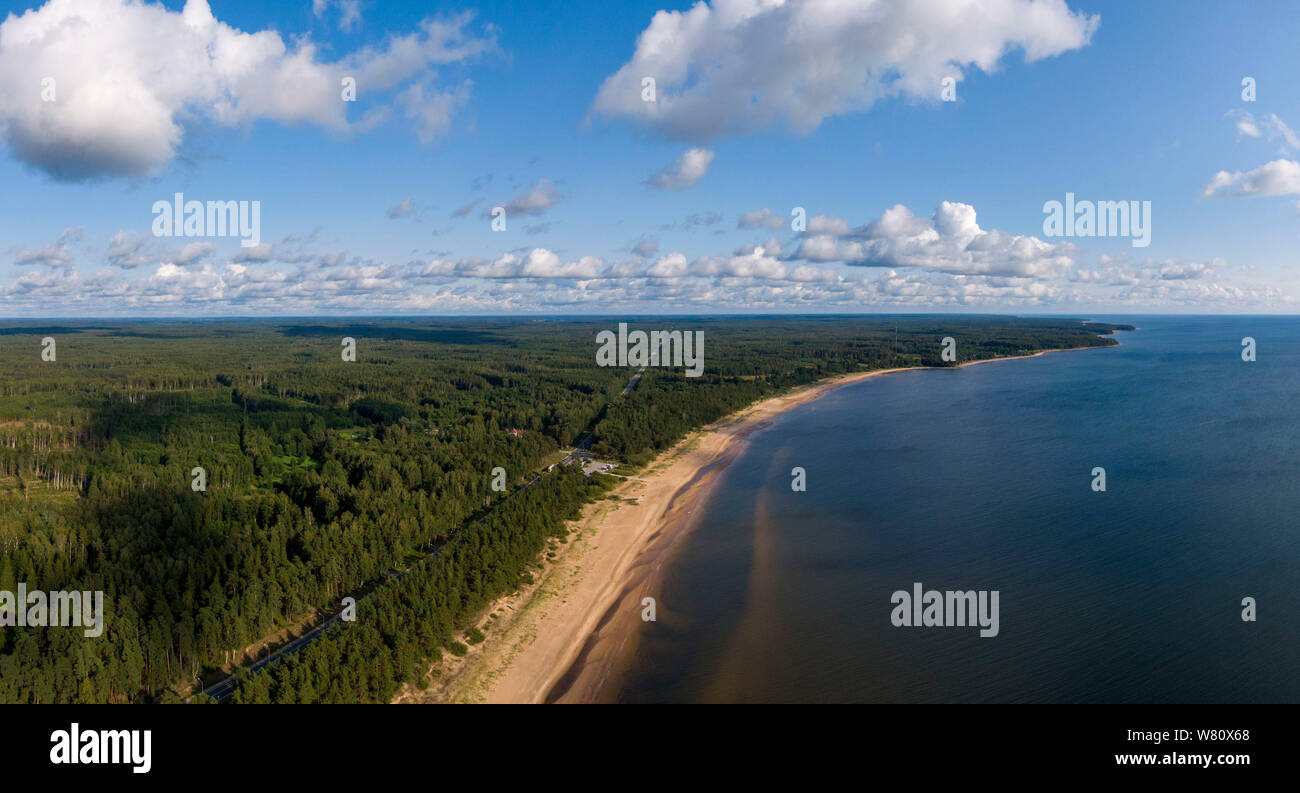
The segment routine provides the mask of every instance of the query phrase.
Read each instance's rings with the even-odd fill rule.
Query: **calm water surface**
[[[1121,346],[953,370],[895,373],[841,389],[777,418],[727,470],[697,529],[675,560],[657,597],[658,616],[623,662],[627,672],[613,700],[674,702],[967,701],[1135,702],[1300,701],[1300,320],[1292,318],[1124,318],[1142,330],[1118,334]],[[976,628],[903,628],[890,625],[891,593],[917,582],[928,588],[1000,591],[1000,635],[981,639]],[[1258,361],[1246,364],[1239,356],[1244,335],[1258,340]],[[808,492],[792,492],[790,470],[806,468]],[[1258,622],[1242,622],[1242,597],[1258,601]],[[1108,492],[1093,493],[1091,470],[1105,467]]]

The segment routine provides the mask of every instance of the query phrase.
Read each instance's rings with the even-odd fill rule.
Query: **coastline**
[[[617,660],[639,635],[642,593],[657,591],[666,562],[693,529],[720,475],[743,449],[749,435],[768,426],[773,418],[839,388],[871,378],[904,371],[962,368],[985,363],[1039,357],[1050,353],[1106,347],[1085,346],[965,362],[952,367],[902,367],[845,374],[812,383],[750,405],[692,433],[661,454],[643,472],[612,489],[610,498],[586,506],[581,517],[570,525],[571,536],[535,576],[535,583],[490,605],[479,622],[489,637],[463,658],[445,659],[426,691],[405,686],[393,702],[579,703],[600,701],[616,692]]]

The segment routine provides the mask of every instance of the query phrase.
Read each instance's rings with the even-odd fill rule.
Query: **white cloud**
[[[209,242],[194,242],[184,246],[173,257],[173,263],[184,266],[199,262],[216,251],[217,246]]]
[[[430,65],[468,58],[495,48],[494,40],[467,33],[470,15],[422,23],[418,32],[390,39],[382,50],[365,48],[333,63],[320,59],[315,44],[305,36],[289,46],[274,29],[248,33],[216,20],[205,0],[189,0],[179,13],[157,4],[120,0],[49,0],[45,5],[0,22],[0,131],[15,157],[61,180],[148,176],[162,170],[176,155],[189,127],[206,119],[227,127],[242,126],[264,119],[286,124],[308,123],[337,132],[365,131],[384,117],[382,103],[375,113],[354,124],[347,119],[348,103],[340,100],[342,77],[355,77],[358,92],[371,98],[414,78],[428,79]],[[465,86],[449,94],[431,93],[419,83],[402,95],[407,115],[416,119],[422,141],[444,130],[449,113],[464,100]],[[52,78],[56,101],[43,101],[43,79]]]
[[[906,206],[897,205],[863,228],[849,231],[847,222],[837,218],[814,218],[794,257],[811,261],[840,261],[854,265],[892,267],[914,267],[949,273],[1050,278],[1061,276],[1073,263],[1073,246],[1067,243],[1050,244],[1035,237],[1009,234],[998,230],[983,230],[978,225],[974,208],[967,204],[944,201],[940,204],[931,220],[916,217]]]
[[[1229,195],[1237,197],[1291,195],[1300,195],[1300,163],[1289,159],[1277,159],[1245,173],[1220,171],[1209,180],[1202,192],[1203,197],[1210,197],[1224,188],[1236,185]]]
[[[520,275],[531,278],[595,278],[603,266],[603,262],[599,257],[585,256],[576,261],[562,262],[558,255],[546,249],[538,248],[529,252],[523,263]]]
[[[1147,276],[1158,280],[1185,280],[1206,278],[1213,275],[1215,266],[1222,266],[1222,260],[1216,259],[1209,262],[1190,262],[1186,263],[1169,260],[1163,261],[1149,269]]]
[[[148,238],[138,234],[129,234],[125,232],[120,232],[113,237],[109,241],[106,257],[111,263],[123,269],[133,269],[152,260],[150,256],[144,252]]]
[[[162,315],[311,314],[352,311],[379,313],[513,313],[523,311],[655,309],[704,310],[714,307],[748,312],[829,310],[859,311],[872,306],[925,310],[975,310],[991,307],[1059,307],[1104,293],[1114,306],[1288,306],[1292,301],[1275,289],[1217,282],[1209,271],[1219,266],[1150,261],[1132,268],[1124,279],[1083,277],[1055,283],[1014,276],[968,275],[908,269],[857,270],[846,274],[805,264],[794,268],[759,245],[748,253],[732,257],[702,257],[692,261],[677,252],[648,265],[644,260],[623,260],[606,266],[597,256],[566,260],[543,248],[495,259],[440,260],[401,266],[318,253],[315,263],[281,270],[259,264],[209,263],[187,268],[171,262],[159,262],[144,277],[132,278],[114,269],[83,275],[72,269],[28,269],[0,288],[0,297],[13,315]]]
[[[655,278],[675,278],[686,274],[688,267],[688,261],[684,254],[675,252],[662,257],[646,270],[646,275]]]
[[[66,244],[48,244],[34,249],[21,250],[14,258],[14,264],[19,266],[34,265],[42,265],[53,268],[65,269],[72,266],[74,259],[72,253]]]
[[[761,244],[755,243],[748,243],[743,245],[736,249],[735,256],[745,256],[753,254],[757,252],[764,252],[769,255],[778,257],[782,255],[782,246],[780,242],[777,238],[773,237],[766,242]]]
[[[822,215],[818,215],[808,220],[806,232],[810,234],[844,235],[849,233],[851,225],[847,219]]]
[[[543,177],[531,189],[507,202],[504,206],[507,217],[528,216],[539,216],[544,214],[565,198],[556,188],[552,180]],[[492,207],[485,207],[481,216],[487,217],[491,216]]]
[[[84,235],[84,227],[69,227],[62,232],[55,242],[24,250],[17,250],[14,256],[13,263],[18,266],[39,265],[57,269],[71,269],[75,262],[75,257],[69,244],[81,241]]]
[[[772,232],[780,230],[786,222],[785,218],[774,213],[767,208],[744,213],[738,220],[737,229],[763,228]]]
[[[1283,150],[1295,150],[1300,149],[1300,137],[1274,113],[1263,116],[1257,121],[1251,112],[1236,109],[1228,112],[1228,117],[1236,119],[1236,128],[1239,134],[1253,138],[1264,138],[1270,141],[1279,140],[1283,143]]]
[[[706,175],[709,167],[714,158],[714,153],[706,149],[695,148],[687,151],[677,158],[673,164],[647,180],[647,184],[660,190],[681,190],[695,185]]]
[[[450,129],[452,120],[457,110],[468,102],[472,85],[467,79],[462,85],[451,91],[439,91],[432,87],[417,83],[396,95],[396,104],[402,108],[405,117],[415,120],[418,139],[425,144],[429,144],[446,133]]]
[[[80,228],[68,229],[52,244],[31,247],[24,261],[49,267],[24,267],[0,286],[0,301],[11,316],[273,315],[339,313],[481,313],[627,311],[860,311],[872,308],[918,310],[1052,309],[1061,313],[1090,300],[1093,305],[1191,308],[1220,306],[1277,310],[1294,304],[1281,290],[1225,280],[1240,271],[1217,259],[1201,262],[1150,259],[1130,264],[1126,257],[1100,257],[1096,267],[1060,267],[1052,259],[1033,267],[1015,264],[1017,237],[979,228],[972,208],[962,204],[942,204],[932,220],[918,219],[903,207],[895,207],[872,222],[833,239],[840,245],[885,243],[881,252],[901,265],[867,269],[802,262],[783,254],[779,240],[741,246],[733,254],[690,257],[681,251],[609,262],[594,255],[569,255],[540,247],[506,252],[496,257],[440,258],[397,265],[338,250],[316,249],[316,235],[290,235],[222,261],[208,242],[193,242],[176,251],[158,239],[119,234],[107,240],[105,260],[122,264],[87,274],[78,273],[69,248],[84,236]],[[830,218],[821,229],[842,229],[840,219]],[[1003,262],[994,267],[984,256]]]
[[[1116,286],[1135,286],[1158,281],[1179,281],[1210,279],[1226,268],[1227,263],[1219,257],[1202,262],[1187,262],[1170,259],[1157,261],[1149,258],[1137,266],[1122,260],[1104,256],[1100,260],[1100,269],[1080,267],[1068,274],[1071,282]]]
[[[762,246],[756,246],[751,250],[745,253],[729,257],[703,257],[692,263],[690,270],[691,274],[701,276],[721,276],[783,280],[787,274],[786,266],[773,255],[768,254]]]
[[[643,258],[648,258],[652,257],[658,252],[659,244],[656,238],[652,237],[642,237],[631,247],[631,252]]]
[[[700,142],[751,132],[780,119],[797,133],[809,133],[828,117],[865,109],[881,98],[900,95],[938,101],[943,77],[960,77],[967,66],[993,73],[1006,53],[1020,49],[1028,62],[1087,46],[1100,18],[1071,11],[1063,0],[931,0],[925,3],[896,0],[716,0],[711,4],[699,1],[686,11],[658,11],[637,40],[633,57],[603,82],[593,102],[590,114],[629,119],[670,138]],[[656,102],[642,100],[642,80],[648,77],[656,80]]]
[[[477,199],[472,202],[463,205],[451,213],[449,217],[454,218],[459,218],[468,216],[477,204],[481,202],[482,199]]]
[[[1275,114],[1270,114],[1262,118],[1261,123],[1269,140],[1280,139],[1286,149],[1295,150],[1300,148],[1300,137]]]
[[[386,210],[386,217],[390,219],[398,219],[411,216],[414,212],[414,199],[409,197]]]
[[[1219,171],[1213,175],[1202,190],[1202,196],[1207,198],[1211,196],[1222,188],[1231,184],[1241,176],[1240,172],[1232,173],[1225,171]]]
[[[703,213],[693,213],[689,215],[683,220],[682,227],[688,231],[692,231],[698,227],[703,226],[711,226],[720,222],[724,218],[720,213],[712,211],[708,211]]]
[[[305,238],[294,235],[289,235],[273,243],[261,243],[248,247],[241,247],[232,260],[234,263],[272,261],[286,263],[303,264],[317,262],[326,266],[335,266],[345,260],[346,254],[336,252],[329,254],[321,255],[310,253],[307,249],[308,245],[314,242],[318,231],[314,232]]]
[[[263,262],[275,259],[275,246],[270,243],[259,243],[244,249],[235,257],[234,262]]]
[[[318,18],[323,18],[329,7],[334,6],[338,8],[339,14],[338,25],[339,29],[345,32],[353,32],[360,27],[361,15],[360,0],[313,0],[312,6],[313,14]]]
[[[556,253],[544,248],[534,248],[522,257],[511,251],[494,260],[473,257],[455,261],[436,259],[419,269],[418,275],[422,277],[467,277],[491,279],[586,279],[599,277],[604,269],[604,260],[594,256],[585,256],[573,261],[563,261]]]

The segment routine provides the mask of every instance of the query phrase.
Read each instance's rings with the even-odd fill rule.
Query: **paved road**
[[[325,622],[270,654],[261,658],[246,667],[250,672],[255,672],[286,655],[292,654],[323,634],[329,627],[340,621],[340,615],[334,615]],[[232,675],[203,691],[204,694],[221,702],[235,690],[237,683],[236,678]]]
[[[246,667],[251,672],[255,672],[305,647],[321,635],[329,628],[340,621],[340,615],[335,614],[325,621],[284,646],[257,660]],[[237,681],[233,674],[203,690],[203,694],[222,702],[236,689]],[[571,463],[576,457],[589,448],[593,441],[593,435],[589,431],[561,462],[565,465]],[[408,570],[420,562],[435,559],[460,533],[453,535],[440,547],[406,568]],[[622,392],[624,396],[636,386],[645,370],[643,366],[633,376]],[[537,473],[520,491],[529,489],[540,480],[541,474]],[[353,595],[358,601],[367,593],[364,588],[361,593]],[[484,522],[485,517],[478,519],[479,524]],[[398,573],[393,577],[400,579],[402,574]],[[385,580],[381,580],[375,585],[382,584]]]
[[[642,366],[633,376],[621,393],[621,395],[625,395],[635,388],[645,371],[646,367]]]
[[[578,456],[589,448],[593,440],[593,435],[588,432],[566,456],[561,462],[562,465],[568,465]]]

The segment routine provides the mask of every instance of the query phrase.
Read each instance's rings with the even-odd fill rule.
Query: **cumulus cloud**
[[[565,198],[556,188],[552,180],[543,177],[529,190],[515,197],[503,205],[507,217],[530,216],[539,216],[544,214]],[[490,217],[492,208],[486,206],[482,213],[482,217]]]
[[[80,241],[84,235],[84,227],[71,227],[64,230],[55,242],[28,249],[19,250],[15,253],[13,263],[18,266],[39,265],[57,269],[70,269],[76,260],[71,248],[71,244]]]
[[[1140,306],[1288,306],[1292,301],[1277,290],[1217,282],[1210,275],[1214,267],[1155,261],[1131,268],[1123,280],[1108,277],[1114,267],[1101,268],[1107,278],[1049,282],[1024,277],[975,275],[892,268],[846,272],[787,261],[764,246],[754,246],[734,256],[703,256],[691,260],[678,251],[653,260],[633,259],[608,263],[596,256],[565,257],[544,248],[504,254],[497,258],[442,259],[399,266],[341,254],[318,253],[310,261],[283,270],[263,263],[205,262],[189,267],[162,261],[137,278],[112,269],[84,275],[71,268],[26,268],[8,283],[0,282],[0,298],[13,315],[83,314],[96,316],[158,314],[209,315],[365,311],[373,313],[516,313],[521,311],[659,309],[668,303],[699,308],[730,307],[749,311],[861,310],[869,306],[924,310],[974,310],[989,307],[1052,307],[1075,303],[1105,290],[1108,304]]]
[[[176,250],[162,239],[118,234],[108,240],[105,259],[119,267],[78,273],[70,248],[84,237],[80,229],[68,229],[52,243],[13,250],[28,264],[0,286],[0,300],[12,316],[87,315],[157,315],[216,316],[364,311],[391,314],[416,312],[479,313],[630,311],[645,313],[670,305],[688,310],[801,311],[861,311],[868,307],[915,310],[977,310],[1022,307],[1071,311],[1083,301],[1116,306],[1213,306],[1285,308],[1293,301],[1278,290],[1222,280],[1231,270],[1218,258],[1200,262],[1102,257],[1094,268],[1070,267],[1055,278],[1044,275],[1060,264],[1049,260],[1040,267],[988,263],[980,257],[1014,258],[1016,245],[1008,234],[980,229],[971,208],[962,204],[945,204],[928,220],[897,206],[873,221],[834,238],[838,244],[872,246],[899,266],[845,267],[837,262],[828,266],[784,254],[779,239],[742,245],[731,254],[689,256],[680,250],[610,261],[599,256],[561,253],[544,247],[508,251],[495,257],[437,258],[398,265],[341,250],[317,249],[317,235],[291,235],[221,259],[211,242],[192,242]],[[816,233],[794,238],[799,246],[847,227],[843,218],[819,216]]]
[[[744,229],[762,228],[772,232],[780,230],[785,224],[785,218],[774,213],[769,208],[743,213],[737,221],[737,228]]]
[[[276,247],[270,243],[260,243],[243,249],[234,257],[233,261],[237,263],[250,262],[264,262],[276,260]]]
[[[563,261],[556,253],[544,248],[535,248],[522,256],[510,251],[494,261],[476,257],[453,261],[439,258],[425,265],[419,272],[421,277],[450,276],[496,279],[528,278],[533,279],[586,279],[599,277],[605,263],[600,257],[586,256],[570,261]]]
[[[1223,260],[1215,258],[1207,262],[1180,262],[1172,260],[1166,260],[1152,266],[1146,274],[1148,278],[1158,280],[1186,280],[1207,278],[1213,276],[1217,268],[1223,266]]]
[[[695,185],[706,175],[709,167],[714,158],[714,153],[706,149],[695,148],[687,151],[677,158],[673,164],[647,180],[647,184],[660,190],[681,190]]]
[[[123,269],[133,269],[154,260],[145,250],[149,239],[139,234],[129,234],[125,232],[119,232],[109,240],[106,257],[110,263]]]
[[[641,237],[631,248],[631,252],[643,258],[648,258],[652,257],[658,252],[659,244],[656,238],[652,237]]]
[[[20,251],[14,258],[14,264],[19,266],[30,265],[42,265],[53,268],[68,268],[73,264],[74,258],[68,246],[61,244],[48,244],[37,248]]]
[[[689,263],[685,255],[678,252],[674,252],[661,257],[652,264],[645,272],[646,276],[657,278],[673,278],[682,276],[686,274]]]
[[[1213,175],[1202,191],[1203,197],[1211,197],[1227,187],[1236,186],[1228,195],[1237,197],[1292,195],[1300,195],[1300,162],[1288,159],[1277,159],[1245,173],[1220,171]]]
[[[772,240],[773,248],[758,245],[748,246],[730,256],[701,256],[691,260],[682,252],[673,252],[654,258],[659,245],[646,245],[634,251],[640,258],[606,263],[601,257],[587,256],[565,261],[546,248],[535,248],[525,254],[509,252],[495,259],[471,257],[455,261],[443,258],[435,259],[419,269],[420,278],[451,278],[571,280],[596,281],[677,281],[681,279],[753,279],[771,281],[832,282],[843,278],[830,271],[802,264],[792,273],[780,258],[780,247]]]
[[[922,3],[892,0],[716,0],[697,3],[685,11],[658,11],[638,38],[632,58],[600,85],[589,115],[629,119],[669,138],[699,142],[752,132],[779,120],[798,133],[809,133],[828,117],[865,109],[882,98],[900,95],[938,101],[943,77],[960,80],[966,67],[993,73],[1007,53],[1019,50],[1030,62],[1087,46],[1100,18],[1069,10],[1064,0],[934,0]],[[642,101],[642,80],[655,79],[656,102]]]
[[[1099,267],[1091,268],[1080,267],[1070,273],[1068,277],[1073,282],[1114,286],[1134,286],[1160,281],[1185,281],[1206,279],[1214,277],[1227,266],[1226,260],[1215,258],[1202,262],[1189,262],[1171,259],[1157,260],[1149,258],[1137,265],[1103,256]]]
[[[690,271],[693,275],[769,279],[779,280],[787,277],[786,265],[775,256],[770,254],[761,246],[756,246],[749,251],[728,257],[703,257],[692,263]]]
[[[851,226],[847,219],[823,215],[818,215],[808,220],[806,233],[813,235],[845,235],[849,233]]]
[[[173,263],[183,266],[198,263],[216,251],[217,247],[214,243],[206,242],[195,242],[183,246],[172,258]]]
[[[778,256],[782,255],[782,246],[780,242],[777,238],[773,237],[766,242],[761,244],[755,243],[748,243],[743,245],[736,249],[735,255],[740,256],[744,256],[752,254],[758,251],[764,251],[771,255]]]
[[[207,120],[226,127],[244,126],[263,119],[286,124],[309,124],[340,133],[364,131],[386,117],[382,101],[373,113],[352,124],[346,116],[349,103],[339,100],[343,77],[354,77],[359,91],[372,98],[414,79],[419,82],[401,94],[399,102],[423,141],[444,130],[451,110],[463,102],[467,86],[448,93],[432,92],[426,85],[432,65],[463,60],[495,48],[495,40],[468,33],[470,15],[422,22],[418,32],[390,38],[382,49],[366,47],[337,61],[324,61],[310,38],[295,39],[289,46],[274,29],[247,33],[215,19],[206,0],[188,0],[181,12],[134,0],[49,0],[45,5],[0,22],[0,134],[16,158],[60,180],[74,181],[115,177],[144,177],[161,171],[176,155],[190,127]],[[46,77],[55,101],[45,101]]]
[[[302,264],[317,261],[330,265],[337,264],[343,254],[335,253],[321,255],[310,252],[308,248],[316,239],[317,231],[304,238],[291,234],[273,243],[261,243],[248,247],[242,247],[232,260],[236,263],[253,262],[276,262]]]
[[[1161,280],[1135,283],[1108,296],[1112,304],[1145,306],[1194,307],[1216,305],[1286,306],[1294,304],[1294,300],[1278,289],[1270,287],[1260,288],[1194,280]]]
[[[904,205],[896,205],[866,226],[851,230],[846,220],[821,216],[812,219],[793,257],[811,261],[839,261],[853,265],[887,267],[915,267],[934,271],[974,275],[992,275],[1049,278],[1059,276],[1073,264],[1073,246],[1067,243],[1051,244],[1032,236],[1014,235],[997,230],[984,230],[978,225],[974,208],[967,204],[944,201],[940,204],[931,219],[918,218]]]

